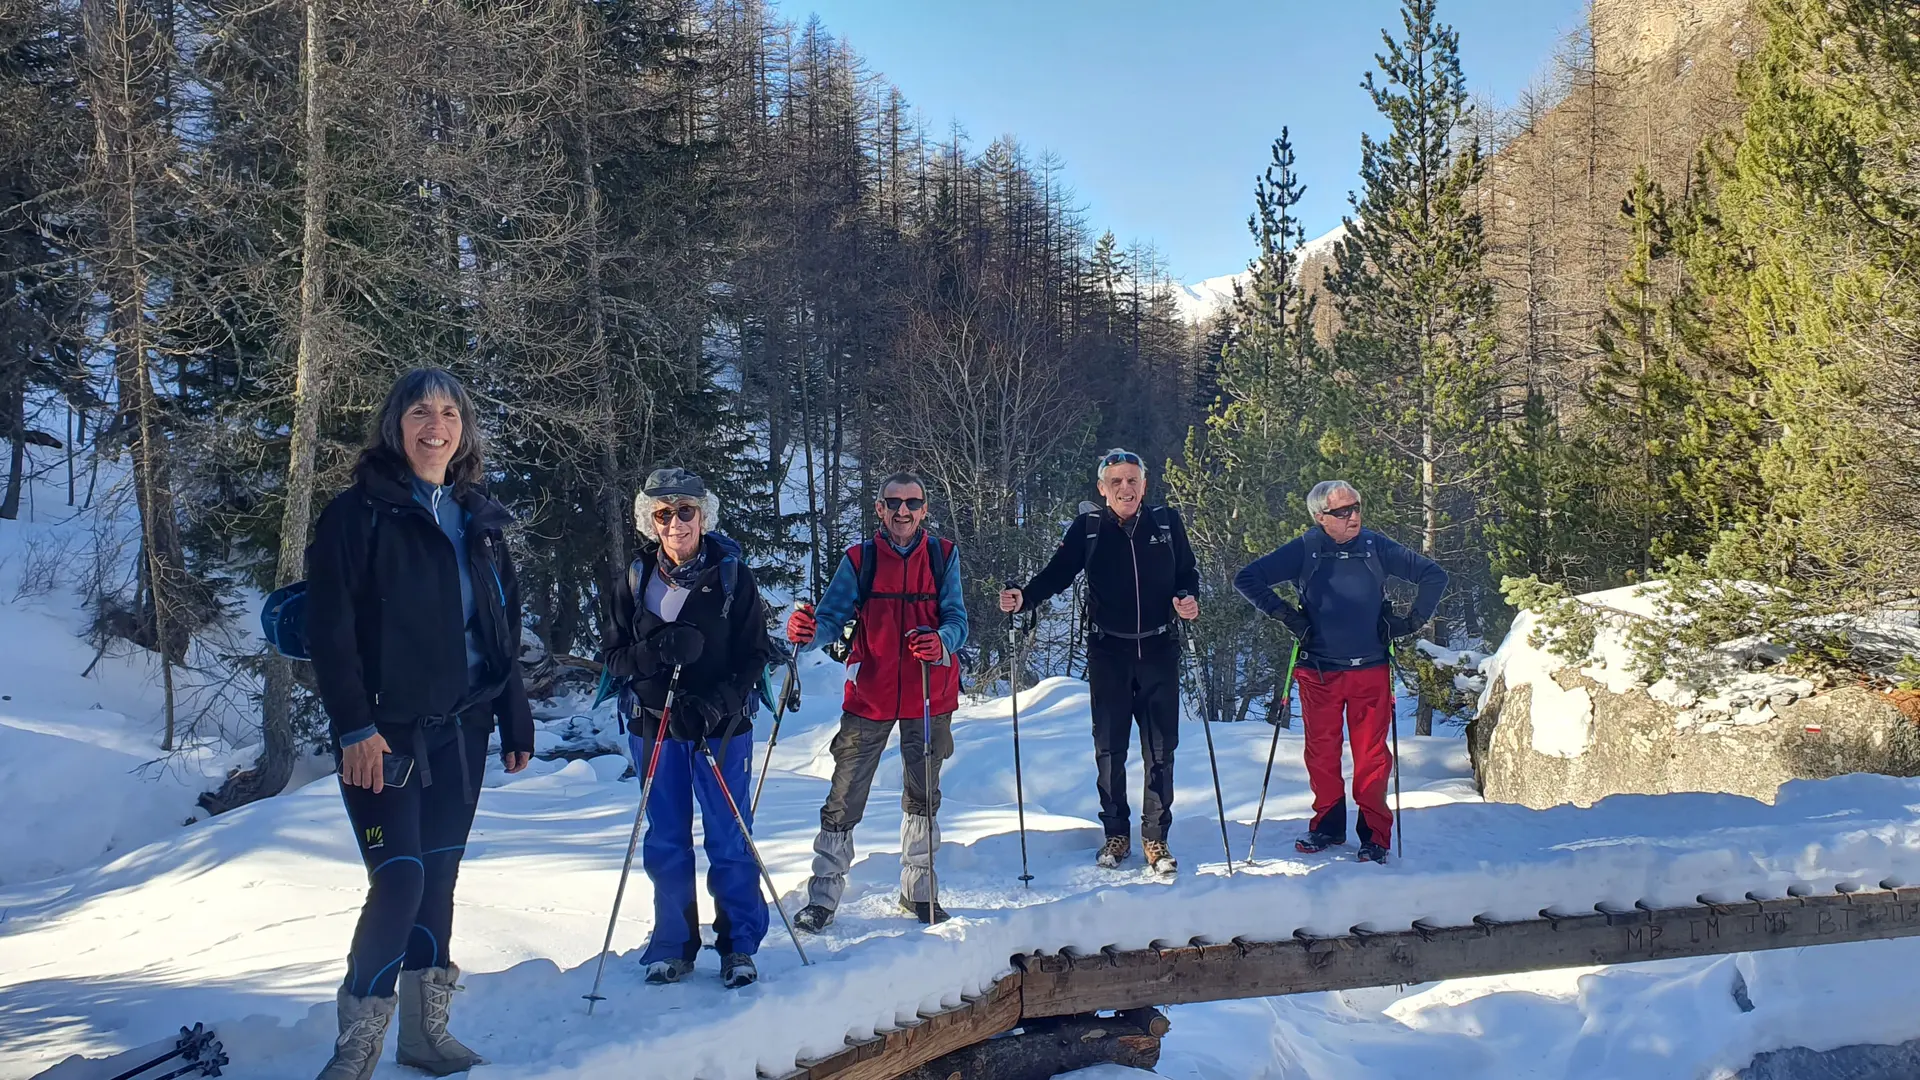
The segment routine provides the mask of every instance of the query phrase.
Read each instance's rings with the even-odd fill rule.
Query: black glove
[[[1285,625],[1300,642],[1304,643],[1311,634],[1311,625],[1305,614],[1298,608],[1282,602],[1280,610],[1275,617]]]
[[[697,696],[677,693],[668,714],[668,734],[673,739],[692,742],[697,741],[708,734],[710,708]]]
[[[1383,601],[1379,625],[1383,640],[1390,642],[1413,634],[1419,628],[1410,617],[1397,614],[1391,601]]]

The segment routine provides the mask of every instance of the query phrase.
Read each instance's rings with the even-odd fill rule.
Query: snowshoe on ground
[[[923,924],[947,921],[950,917],[949,913],[937,903],[919,902],[910,901],[903,896],[897,899],[902,910],[912,915]]]
[[[342,986],[336,997],[339,1031],[332,1056],[318,1075],[317,1080],[369,1080],[381,1055],[385,1035],[396,1006],[396,997],[352,996]]]
[[[447,1032],[452,994],[458,989],[459,967],[450,963],[445,967],[402,972],[398,986],[400,1024],[398,1033],[397,1062],[440,1076],[464,1072],[485,1063],[483,1058]]]
[[[1143,843],[1143,857],[1150,869],[1156,873],[1164,875],[1171,875],[1177,872],[1177,862],[1164,842],[1146,839]]]
[[[675,983],[693,971],[695,966],[693,961],[676,958],[671,958],[650,963],[646,969],[645,982],[650,985],[665,985]]]
[[[795,928],[799,931],[814,934],[819,933],[832,923],[835,914],[833,910],[817,904],[809,904],[796,914],[794,921]]]
[[[723,984],[727,989],[737,989],[745,987],[757,981],[757,969],[751,956],[741,953],[727,953],[723,960],[721,976]]]
[[[1108,836],[1096,857],[1096,864],[1107,869],[1116,868],[1131,855],[1129,838],[1124,836]]]
[[[1358,861],[1364,862],[1387,863],[1389,855],[1388,848],[1378,843],[1368,842],[1360,846],[1357,856]]]
[[[1344,837],[1316,831],[1311,831],[1296,840],[1296,851],[1305,854],[1319,853],[1330,847],[1343,845],[1347,842]]]

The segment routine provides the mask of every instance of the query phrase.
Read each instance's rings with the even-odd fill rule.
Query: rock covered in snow
[[[1586,806],[1612,794],[1699,791],[1741,794],[1771,802],[1779,785],[1793,778],[1819,778],[1856,772],[1920,775],[1920,729],[1891,696],[1857,686],[1819,692],[1810,680],[1757,666],[1753,643],[1733,643],[1708,658],[1712,677],[1681,682],[1670,675],[1648,685],[1619,624],[1604,626],[1583,661],[1555,655],[1537,613],[1522,611],[1501,647],[1481,668],[1482,697],[1467,733],[1477,781],[1485,798],[1540,808],[1567,803]],[[1579,598],[1585,606],[1617,612],[1623,620],[1658,617],[1650,593],[1658,585],[1612,590]]]

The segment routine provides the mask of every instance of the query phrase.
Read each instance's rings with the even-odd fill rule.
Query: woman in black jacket
[[[397,1061],[440,1075],[463,1071],[483,1060],[447,1033],[448,1007],[460,973],[449,957],[454,884],[473,818],[490,735],[499,726],[502,762],[509,773],[525,769],[533,748],[533,725],[518,663],[521,610],[517,584],[502,532],[511,515],[482,491],[482,448],[471,399],[454,377],[438,369],[416,369],[401,377],[389,393],[351,485],[323,510],[308,555],[307,626],[313,669],[337,754],[343,800],[370,878],[338,1000],[339,1036],[319,1080],[367,1080],[375,1067],[398,996],[401,1021]]]
[[[631,565],[624,590],[614,590],[614,635],[602,658],[614,676],[628,679],[621,700],[636,768],[644,774],[657,748],[642,861],[654,891],[654,928],[641,959],[651,984],[673,983],[692,971],[701,944],[692,847],[692,808],[698,799],[709,863],[708,889],[715,901],[716,950],[722,955],[722,981],[729,988],[745,987],[758,977],[753,959],[769,924],[756,863],[701,746],[710,749],[748,829],[752,699],[770,657],[765,611],[752,573],[741,560],[738,544],[715,530],[719,503],[697,476],[677,468],[655,470],[634,503],[640,532],[652,543]],[[681,668],[664,734],[660,730],[661,711],[675,671],[666,639],[691,637],[701,642],[698,658]]]

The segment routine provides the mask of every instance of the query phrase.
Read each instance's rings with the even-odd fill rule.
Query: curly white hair
[[[688,496],[674,495],[657,498],[647,495],[643,490],[634,498],[634,510],[638,531],[645,538],[655,543],[659,542],[658,528],[653,516],[656,509],[661,506],[695,505],[701,510],[700,526],[703,532],[715,530],[718,525],[720,508],[718,498],[711,491],[697,499]]]

